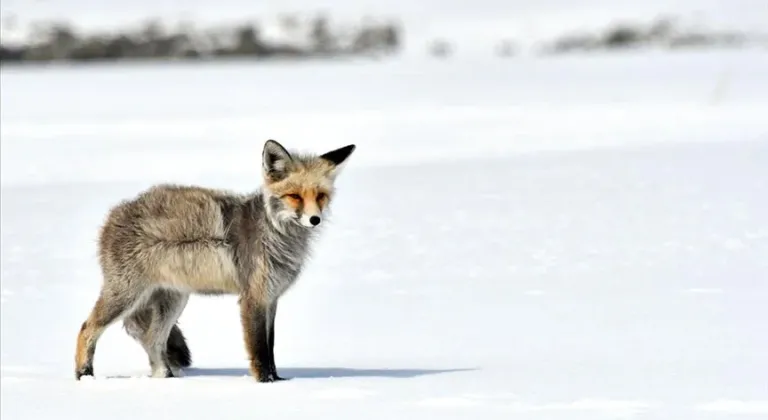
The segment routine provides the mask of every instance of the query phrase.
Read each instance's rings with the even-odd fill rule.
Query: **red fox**
[[[283,380],[277,373],[274,356],[275,320],[278,299],[295,283],[310,251],[311,239],[316,236],[334,193],[334,182],[342,166],[355,149],[353,144],[319,155],[291,153],[274,140],[266,140],[262,154],[262,171],[264,185],[255,192],[245,195],[194,186],[157,185],[112,208],[99,233],[99,260],[103,278],[100,294],[89,316],[79,331],[75,360],[75,375],[77,380],[86,375],[94,376],[93,359],[98,339],[107,327],[122,318],[127,333],[138,341],[147,353],[153,378],[181,376],[183,368],[190,366],[191,356],[184,337],[177,324],[191,294],[238,294],[246,350],[249,356],[251,375],[260,382]]]

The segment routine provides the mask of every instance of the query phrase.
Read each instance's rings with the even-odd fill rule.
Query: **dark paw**
[[[282,381],[290,379],[288,378],[284,378],[279,376],[277,372],[276,366],[273,363],[270,367],[270,373],[276,382],[277,381]]]
[[[80,380],[82,376],[94,376],[93,366],[87,365],[81,368],[75,372],[75,376],[76,380]]]
[[[263,383],[275,382],[274,376],[270,374],[266,374],[268,375],[261,375],[257,378],[258,382]]]
[[[276,373],[278,372],[273,372],[272,375],[273,376],[275,381],[285,381],[290,379],[291,378],[281,377]]]
[[[276,372],[272,372],[274,373],[268,373],[264,375],[260,375],[258,378],[258,382],[267,383],[287,380],[287,378],[283,378],[279,376],[278,376]]]

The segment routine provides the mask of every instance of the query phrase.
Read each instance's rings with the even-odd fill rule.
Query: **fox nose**
[[[318,225],[321,221],[320,217],[316,215],[312,215],[309,220],[312,225],[314,226]]]

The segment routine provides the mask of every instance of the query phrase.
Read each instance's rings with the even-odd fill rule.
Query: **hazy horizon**
[[[647,21],[662,16],[677,16],[687,24],[701,24],[709,27],[761,31],[768,18],[768,9],[763,2],[756,0],[727,1],[721,0],[690,0],[637,2],[628,0],[585,0],[581,1],[543,0],[535,3],[523,1],[479,0],[471,2],[427,0],[418,3],[400,0],[385,2],[340,0],[320,6],[308,0],[299,0],[252,3],[241,0],[224,0],[214,3],[200,0],[180,2],[138,0],[129,2],[109,3],[92,0],[35,1],[27,0],[4,0],[1,5],[3,16],[3,37],[8,42],[19,36],[19,30],[11,30],[6,25],[6,17],[14,15],[21,28],[33,21],[54,19],[65,20],[83,30],[106,29],[118,26],[134,26],[148,19],[157,18],[167,22],[190,21],[203,26],[249,20],[269,25],[276,22],[279,16],[286,14],[309,16],[322,12],[327,13],[331,20],[353,24],[367,17],[375,19],[396,19],[404,25],[408,41],[417,41],[435,37],[450,36],[457,40],[498,39],[502,37],[523,38],[529,40],[552,36],[575,30],[593,30],[622,21]]]

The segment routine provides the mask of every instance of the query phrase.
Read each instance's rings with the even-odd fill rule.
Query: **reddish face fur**
[[[314,205],[321,211],[328,199],[327,193],[314,188],[306,188],[301,190],[290,192],[283,196],[282,200],[290,207],[298,210],[305,206],[311,207]]]
[[[333,189],[330,176],[333,166],[322,161],[314,161],[309,163],[295,163],[286,177],[278,181],[267,180],[266,187],[272,194],[280,199],[285,209],[300,217],[304,215],[308,217],[315,215],[320,216],[328,205]]]
[[[326,153],[320,156],[310,156],[302,154],[291,154],[274,140],[268,140],[265,144],[262,155],[265,186],[269,195],[278,198],[282,206],[278,209],[273,209],[277,214],[278,218],[284,220],[295,220],[307,227],[317,226],[322,220],[322,213],[327,207],[333,193],[333,182],[338,173],[339,167],[355,149],[355,145],[349,145]]]
[[[328,201],[328,193],[317,188],[313,187],[307,187],[305,188],[289,190],[281,196],[281,200],[285,203],[286,206],[291,208],[298,212],[319,213],[321,212]]]

